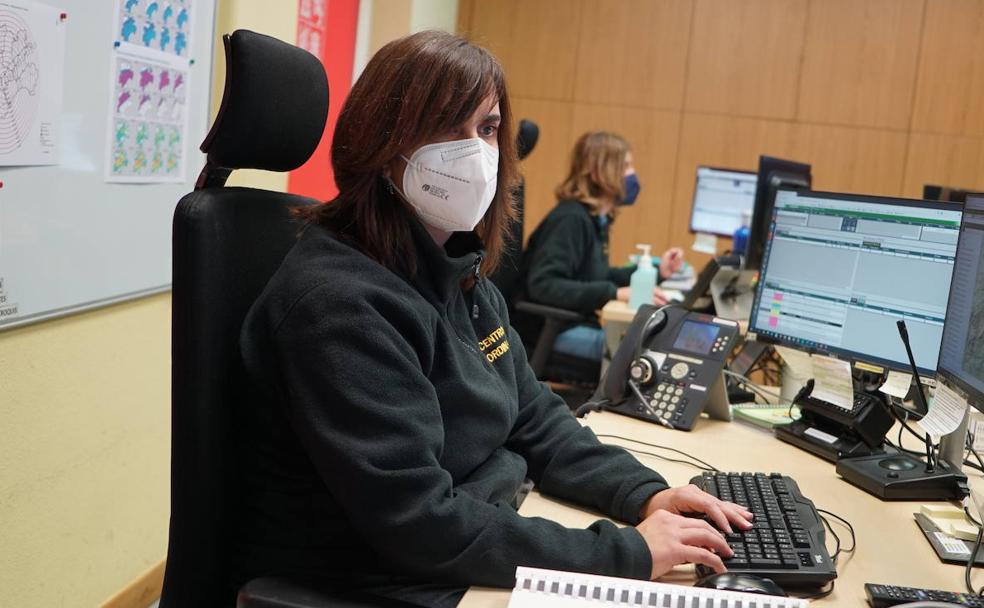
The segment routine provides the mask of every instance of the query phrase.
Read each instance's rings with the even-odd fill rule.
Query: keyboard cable
[[[595,434],[599,438],[609,438],[638,444],[657,449],[667,450],[681,455],[692,460],[694,462],[670,458],[666,456],[625,446],[620,446],[628,451],[648,455],[666,461],[682,464],[686,464],[707,472],[720,472],[720,469],[692,455],[675,448],[651,443],[631,438],[613,434]]]
[[[853,526],[845,519],[829,511],[817,508],[818,515],[823,523],[829,530],[834,537],[836,545],[835,553],[830,557],[835,566],[840,553],[853,553],[856,548],[856,535]],[[849,549],[842,548],[839,535],[835,532],[829,521],[820,513],[828,515],[842,522],[848,529],[850,533],[852,545]],[[820,599],[829,595],[833,592],[835,585],[835,581],[831,579],[830,587],[817,593],[800,597],[799,599],[806,599],[811,600]]]
[[[824,514],[836,519],[847,527],[851,536],[851,547],[842,549],[840,539],[830,523],[825,517],[820,516],[836,540],[836,549],[834,554],[831,558],[836,566],[839,553],[853,553],[856,548],[856,536],[855,531],[851,523],[842,517],[835,514],[827,510],[817,508],[818,513]]]

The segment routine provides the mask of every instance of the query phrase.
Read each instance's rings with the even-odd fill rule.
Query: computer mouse
[[[786,597],[787,593],[771,579],[745,574],[725,572],[720,574],[713,574],[698,580],[695,586],[699,587],[742,592]]]

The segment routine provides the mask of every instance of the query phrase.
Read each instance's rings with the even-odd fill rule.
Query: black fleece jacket
[[[652,567],[649,552],[639,532],[600,520],[587,529],[569,529],[547,519],[522,517],[510,504],[525,477],[534,480],[541,492],[594,509],[619,520],[635,524],[644,501],[666,487],[665,480],[620,448],[605,445],[573,418],[563,401],[533,377],[519,339],[510,327],[501,293],[484,278],[465,294],[460,281],[476,271],[483,258],[474,234],[457,234],[441,249],[416,221],[412,226],[419,267],[413,278],[389,271],[320,226],[308,226],[248,315],[241,334],[241,352],[247,369],[268,396],[245,414],[239,463],[245,497],[238,518],[237,577],[284,574],[362,581],[424,581],[457,585],[512,586],[517,564],[646,579]]]
[[[592,215],[586,205],[576,200],[561,200],[545,218],[530,237],[522,263],[523,297],[533,302],[589,314],[616,297],[617,288],[628,285],[634,266],[613,268],[609,265],[608,246],[610,224],[600,222],[598,217]]]

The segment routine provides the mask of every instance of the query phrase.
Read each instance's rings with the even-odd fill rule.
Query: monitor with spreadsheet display
[[[905,319],[919,373],[935,375],[961,219],[960,204],[843,194],[780,190],[775,202],[749,329],[762,337],[804,350],[905,371],[910,367],[895,321]]]
[[[747,270],[760,270],[776,194],[781,188],[810,190],[812,183],[812,170],[809,164],[762,155],[759,159],[754,206],[747,245],[744,254],[743,267]]]
[[[698,232],[730,237],[741,227],[743,212],[751,215],[754,203],[757,179],[756,173],[727,169],[699,166],[697,170],[690,225],[691,232]]]
[[[956,251],[956,256],[939,359],[939,375],[949,384],[967,393],[971,403],[980,409],[984,409],[984,350],[981,346],[984,342],[984,262],[984,196],[972,195],[967,198]]]

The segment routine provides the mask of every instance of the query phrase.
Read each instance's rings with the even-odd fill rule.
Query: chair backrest
[[[250,167],[284,172],[298,167],[311,156],[323,134],[328,111],[328,82],[319,59],[294,46],[254,32],[240,30],[224,37],[227,66],[226,84],[220,111],[201,147],[208,160],[194,191],[181,199],[175,211],[173,225],[171,516],[162,608],[230,605],[234,598],[228,595],[228,522],[238,497],[231,441],[237,407],[255,396],[239,355],[239,333],[245,315],[296,239],[300,225],[292,219],[291,209],[316,202],[309,198],[256,189],[223,187],[232,169]]]
[[[517,212],[516,221],[510,226],[507,238],[507,245],[501,261],[497,270],[490,278],[503,294],[507,303],[511,308],[515,289],[515,284],[519,275],[522,256],[525,204],[525,182],[521,181],[514,194],[514,202]],[[538,141],[539,133],[538,125],[529,119],[522,119],[519,124],[517,136],[517,151],[520,160],[525,159],[532,151]]]

